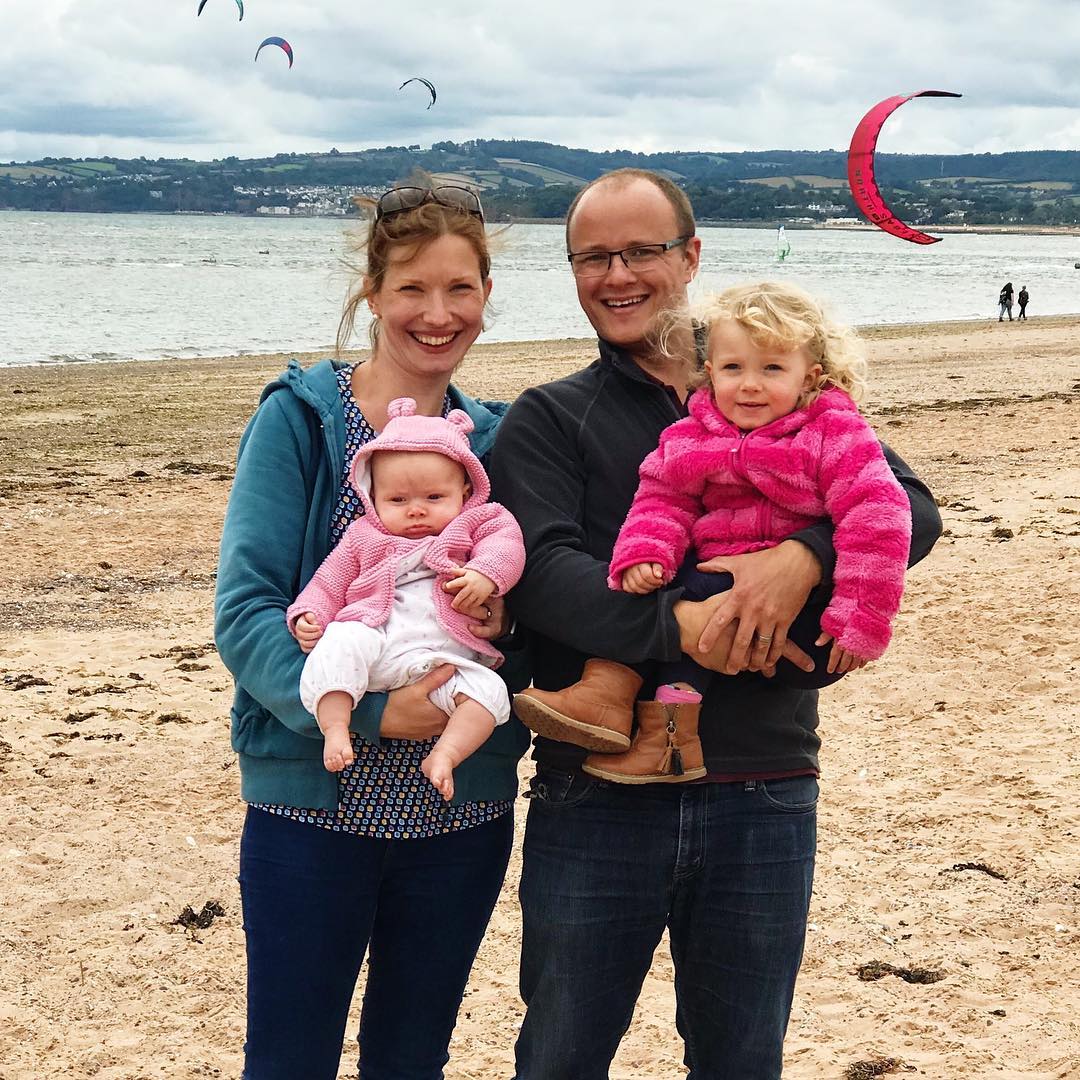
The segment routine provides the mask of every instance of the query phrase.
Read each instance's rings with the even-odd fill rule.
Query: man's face
[[[646,336],[659,312],[685,301],[686,289],[699,264],[700,241],[695,237],[672,249],[646,270],[630,270],[619,256],[612,258],[610,268],[604,276],[575,279],[579,302],[599,337],[638,356],[647,352]],[[633,180],[623,185],[602,183],[587,192],[578,205],[571,220],[569,236],[571,252],[624,250],[635,246],[666,243],[680,235],[673,207],[658,187],[645,180]]]

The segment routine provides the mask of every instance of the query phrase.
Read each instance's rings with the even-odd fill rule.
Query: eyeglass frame
[[[694,234],[680,236],[666,242],[649,244],[645,243],[632,245],[624,249],[613,251],[591,250],[567,253],[567,258],[575,277],[579,276],[575,270],[573,261],[576,257],[586,255],[607,255],[607,265],[601,273],[586,275],[588,277],[601,277],[610,272],[614,257],[618,255],[628,270],[633,270],[626,258],[625,252],[651,248],[661,248],[658,258],[662,258],[666,253],[681,245],[687,244]]]
[[[476,192],[462,185],[444,184],[432,187],[422,187],[415,185],[405,185],[389,189],[381,194],[376,203],[375,222],[394,215],[416,209],[430,202],[477,217],[484,224],[485,218],[481,200]],[[385,198],[403,191],[424,192],[423,198],[413,205],[407,206],[400,206],[390,210],[384,210],[382,204]],[[436,191],[451,190],[465,192],[475,201],[475,208],[469,208],[458,203],[446,202],[437,197]]]

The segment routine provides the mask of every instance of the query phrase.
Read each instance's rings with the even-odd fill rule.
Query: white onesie
[[[376,629],[358,621],[332,622],[308,656],[301,675],[300,694],[303,705],[314,715],[321,696],[332,691],[349,692],[355,705],[366,691],[389,691],[414,683],[440,664],[454,664],[457,673],[429,695],[431,701],[449,716],[455,710],[454,696],[463,694],[490,711],[499,725],[508,719],[510,710],[508,694],[502,679],[487,666],[491,661],[450,636],[437,620],[433,591],[435,572],[423,562],[428,545],[423,543],[402,558],[397,570],[392,611],[386,623]]]

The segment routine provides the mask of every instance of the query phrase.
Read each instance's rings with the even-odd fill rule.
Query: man
[[[556,691],[576,682],[591,655],[631,664],[677,658],[681,650],[731,678],[716,679],[702,706],[700,732],[708,775],[699,783],[623,785],[596,780],[579,769],[585,750],[537,738],[520,891],[523,920],[520,984],[527,1011],[517,1046],[517,1080],[596,1080],[606,1077],[664,928],[669,930],[676,976],[677,1024],[691,1078],[754,1080],[781,1076],[783,1040],[803,946],[814,864],[817,785],[817,692],[790,688],[760,675],[782,653],[807,668],[811,662],[783,637],[815,585],[827,590],[833,562],[830,525],[815,526],[768,551],[715,561],[734,574],[734,589],[700,604],[682,600],[678,588],[640,596],[611,591],[605,581],[612,547],[636,489],[638,464],[656,446],[661,429],[686,414],[688,365],[658,353],[650,337],[659,313],[684,301],[701,256],[691,206],[682,191],[662,176],[622,169],[584,187],[567,214],[567,241],[579,302],[599,336],[600,359],[566,379],[525,391],[502,423],[493,457],[493,496],[512,510],[522,526],[529,555],[525,575],[510,597],[513,613],[533,634],[535,686]],[[926,554],[941,529],[933,498],[898,457],[888,459],[913,504],[913,560]],[[752,636],[758,626],[776,626],[772,643]]]
[[[1027,320],[1026,312],[1026,308],[1029,301],[1029,294],[1026,285],[1022,285],[1017,296],[1017,300],[1019,309],[1018,316],[1018,320]]]

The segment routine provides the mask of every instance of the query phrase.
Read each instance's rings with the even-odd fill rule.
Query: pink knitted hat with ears
[[[382,432],[358,450],[351,468],[350,479],[368,514],[374,513],[370,498],[372,455],[380,451],[435,452],[458,462],[463,465],[473,490],[462,508],[467,509],[486,503],[490,492],[490,483],[481,463],[469,446],[468,435],[474,428],[473,420],[462,410],[453,408],[445,418],[416,414],[416,402],[413,398],[403,397],[392,400],[387,409],[388,421]]]

